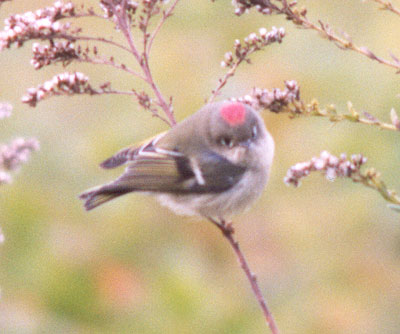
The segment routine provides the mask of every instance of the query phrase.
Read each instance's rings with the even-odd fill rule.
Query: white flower
[[[266,37],[267,33],[267,29],[265,28],[260,28],[259,31],[260,36],[264,38]]]
[[[52,25],[52,23],[50,19],[48,18],[42,18],[44,19],[40,19],[35,22],[35,28],[39,29],[50,28]]]
[[[255,42],[258,40],[258,37],[256,33],[251,33],[248,37],[249,40],[254,43]]]

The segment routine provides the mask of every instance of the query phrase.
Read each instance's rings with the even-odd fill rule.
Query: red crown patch
[[[246,110],[243,104],[242,104],[238,102],[231,102],[233,103],[228,103],[223,105],[220,111],[220,113],[222,117],[229,125],[234,126],[240,125],[244,123],[246,114]]]

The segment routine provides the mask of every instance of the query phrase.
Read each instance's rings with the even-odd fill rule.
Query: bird
[[[80,195],[86,210],[91,210],[113,199],[129,193],[142,193],[154,195],[159,202],[179,215],[198,216],[222,221],[246,210],[261,194],[268,180],[274,154],[274,141],[258,112],[249,105],[236,101],[227,100],[207,104],[190,116],[167,131],[157,135],[139,144],[124,148],[100,164],[101,168],[108,169],[126,166],[124,173],[115,180],[88,190]]]

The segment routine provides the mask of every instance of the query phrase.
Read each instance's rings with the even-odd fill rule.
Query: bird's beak
[[[239,144],[229,152],[229,157],[228,159],[235,163],[239,163],[243,158],[248,148],[243,146]]]
[[[247,140],[247,141],[240,142],[239,145],[241,147],[248,149],[252,143],[251,140]]]

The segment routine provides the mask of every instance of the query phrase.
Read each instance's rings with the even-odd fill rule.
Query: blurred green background
[[[31,48],[28,42],[24,48],[7,50],[0,54],[0,100],[14,104],[13,116],[0,122],[0,142],[6,142],[18,136],[37,137],[42,147],[15,177],[13,184],[0,187],[0,221],[6,240],[0,248],[0,333],[268,333],[263,316],[231,249],[215,227],[199,219],[176,216],[148,197],[135,194],[121,198],[90,213],[85,212],[77,195],[87,188],[110,180],[121,172],[100,170],[98,163],[123,147],[166,129],[164,124],[139,108],[130,97],[93,96],[59,97],[46,100],[33,109],[19,102],[26,89],[37,85],[66,70],[59,65],[36,71],[29,64]],[[318,175],[309,176],[298,189],[286,187],[282,180],[291,165],[308,159],[326,149],[333,153],[362,153],[369,158],[368,165],[381,170],[385,182],[400,190],[400,153],[399,134],[353,123],[333,124],[324,119],[313,118],[290,120],[285,116],[266,112],[263,116],[276,142],[276,154],[270,182],[262,197],[249,212],[235,218],[236,234],[254,272],[282,333],[310,334],[371,333],[391,334],[400,333],[400,215],[389,209],[378,193],[346,180],[328,181]],[[244,37],[262,27],[284,26],[288,34],[281,45],[273,45],[252,57],[254,65],[244,64],[223,91],[221,98],[245,95],[255,86],[268,88],[282,87],[284,80],[297,79],[304,101],[316,98],[323,104],[334,103],[343,110],[350,99],[356,107],[389,122],[390,107],[399,108],[399,77],[393,70],[352,52],[345,52],[317,36],[315,32],[297,29],[283,17],[259,15],[256,11],[236,18],[230,1],[182,0],[155,41],[151,62],[155,77],[165,96],[173,96],[177,119],[181,120],[201,107],[224,72],[219,65],[224,53],[232,49],[234,39]],[[348,0],[308,1],[299,1],[308,8],[311,21],[320,19],[349,34],[358,45],[365,45],[387,59],[390,52],[400,57],[400,17],[379,10],[373,1]],[[142,83],[108,67],[71,63],[67,71],[79,70],[88,75],[94,87],[108,79],[116,89],[145,88]],[[49,5],[52,1],[13,1],[2,4],[0,18]],[[122,40],[110,25],[94,19],[86,19],[81,21],[86,34],[114,34],[116,40]],[[102,47],[101,51],[134,67],[134,60],[126,53]],[[95,0],[83,2],[98,7]]]

